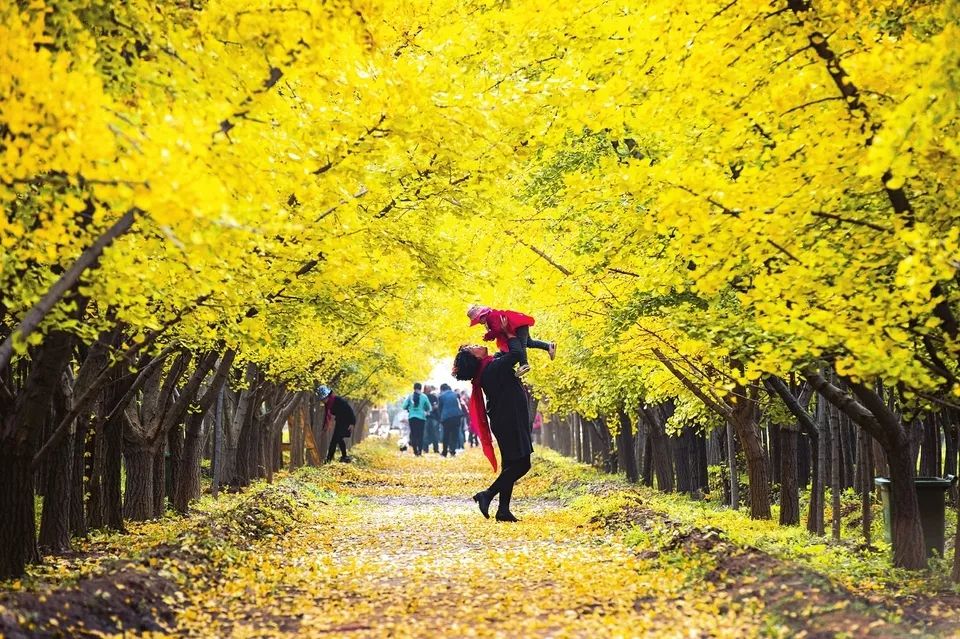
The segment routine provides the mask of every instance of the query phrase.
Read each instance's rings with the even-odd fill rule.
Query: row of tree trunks
[[[17,577],[43,553],[62,553],[70,549],[72,539],[94,529],[123,530],[125,520],[145,520],[160,516],[169,505],[184,514],[200,493],[200,468],[204,450],[209,451],[214,472],[214,490],[223,485],[241,487],[260,477],[271,478],[283,465],[282,433],[291,416],[302,424],[323,407],[311,393],[296,393],[270,382],[252,365],[243,370],[243,379],[230,381],[235,356],[233,351],[198,353],[165,349],[157,355],[142,355],[140,346],[126,347],[122,327],[107,332],[88,347],[68,333],[50,333],[39,347],[0,372],[3,392],[0,396],[0,578]],[[304,462],[304,428],[294,434],[291,462],[298,466]],[[356,405],[359,421],[352,440],[365,437],[369,401]],[[35,496],[43,497],[38,533],[35,518]],[[121,476],[126,472],[125,491],[121,495]],[[322,415],[312,423],[322,424]]]
[[[542,433],[542,444],[585,463],[590,463],[608,472],[624,471],[629,481],[654,485],[665,492],[681,491],[697,496],[708,490],[707,468],[708,452],[707,439],[695,427],[687,427],[675,436],[668,436],[665,425],[674,411],[672,403],[650,407],[642,406],[632,420],[625,407],[616,414],[617,431],[611,432],[605,419],[587,420],[575,414],[566,416],[551,415],[544,422]]]
[[[884,397],[884,392],[833,377],[832,381],[815,370],[806,372],[807,383],[789,385],[775,378],[764,382],[769,394],[783,400],[797,419],[796,423],[760,425],[758,388],[741,388],[732,394],[737,400],[724,404],[705,394],[701,397],[727,419],[728,440],[716,431],[690,439],[694,429],[683,429],[675,436],[667,436],[665,425],[673,410],[669,405],[639,407],[635,421],[624,407],[617,411],[615,422],[619,427],[612,434],[617,468],[606,467],[613,472],[622,468],[630,481],[641,481],[667,492],[675,490],[694,493],[699,485],[705,486],[706,466],[725,459],[734,471],[730,473],[729,504],[736,505],[736,453],[741,451],[746,459],[751,516],[770,517],[770,477],[775,476],[780,486],[780,524],[789,525],[800,523],[799,486],[810,485],[810,505],[807,515],[807,528],[819,535],[825,534],[826,488],[831,487],[831,534],[838,539],[841,533],[841,493],[850,487],[861,495],[862,524],[865,543],[869,546],[875,476],[886,475],[892,480],[894,565],[916,568],[924,563],[913,480],[919,463],[920,473],[935,476],[957,472],[960,438],[957,414],[951,410],[919,416],[906,424],[892,408],[897,398]],[[551,417],[545,425],[544,443],[568,455],[583,459],[581,433],[572,417]],[[602,418],[594,423],[607,424]]]
[[[183,432],[182,457],[177,469],[174,493],[172,497],[173,508],[178,512],[185,513],[189,510],[189,503],[200,496],[200,472],[201,438],[203,423],[218,398],[222,397],[222,390],[235,360],[235,352],[228,349],[221,357],[214,376],[207,386],[194,409],[188,414]]]
[[[34,510],[34,456],[39,447],[45,421],[53,409],[52,400],[71,357],[75,338],[69,334],[57,331],[50,334],[34,355],[29,370],[22,378],[22,384],[13,384],[13,374],[5,380],[5,388],[21,388],[15,396],[4,393],[0,398],[0,550],[0,579],[21,576],[27,564],[39,560]]]

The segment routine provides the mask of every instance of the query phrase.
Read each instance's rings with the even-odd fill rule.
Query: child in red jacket
[[[556,348],[556,343],[536,340],[530,337],[530,326],[534,325],[535,321],[533,317],[514,311],[493,309],[489,307],[477,305],[471,305],[466,312],[471,321],[471,326],[483,323],[487,329],[487,333],[482,337],[486,341],[495,340],[500,352],[509,352],[508,337],[514,335],[520,339],[522,347],[522,351],[516,374],[519,378],[529,372],[530,368],[527,359],[526,348],[535,348],[547,351],[551,360],[555,358]]]

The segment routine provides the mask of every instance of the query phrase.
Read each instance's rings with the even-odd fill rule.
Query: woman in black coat
[[[513,368],[520,361],[521,349],[520,340],[513,336],[509,340],[509,351],[490,357],[485,346],[463,346],[455,358],[453,374],[459,380],[473,381],[475,397],[471,400],[481,402],[486,397],[486,413],[489,417],[489,427],[497,441],[501,453],[502,467],[501,473],[489,488],[476,494],[473,498],[478,504],[482,514],[487,518],[490,504],[494,497],[500,495],[496,517],[498,521],[517,522],[517,518],[509,511],[514,483],[530,470],[530,459],[533,450],[526,393]],[[483,415],[475,415],[481,423],[482,430]]]
[[[348,455],[345,440],[351,436],[352,426],[356,424],[356,416],[350,404],[342,397],[334,395],[329,387],[323,386],[317,391],[318,396],[323,400],[326,412],[326,423],[328,427],[332,419],[334,428],[327,454],[326,461],[331,462],[338,446],[341,453],[340,461],[346,463],[352,461]]]

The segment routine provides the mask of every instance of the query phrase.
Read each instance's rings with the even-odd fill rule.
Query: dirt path
[[[513,511],[523,520],[512,525],[483,518],[469,496],[492,481],[490,469],[478,451],[457,459],[403,455],[380,442],[361,444],[355,464],[335,464],[250,490],[222,509],[198,513],[193,519],[158,522],[102,543],[113,559],[97,563],[75,584],[41,580],[30,592],[0,594],[0,636],[23,637],[507,637],[954,637],[960,629],[949,601],[937,615],[927,605],[899,607],[893,602],[868,601],[818,573],[730,541],[722,530],[687,527],[650,508],[635,490],[566,461],[535,459],[533,471],[518,484]],[[53,572],[69,575],[97,557],[92,548]]]
[[[765,621],[756,606],[743,606],[710,589],[686,592],[687,576],[678,573],[688,567],[651,571],[645,561],[582,511],[529,493],[543,489],[545,478],[533,479],[517,494],[515,513],[523,519],[518,525],[485,520],[468,497],[493,477],[478,454],[451,460],[432,455],[419,459],[396,455],[377,460],[390,465],[370,468],[340,467],[327,487],[347,496],[316,512],[314,522],[263,548],[253,560],[230,570],[215,591],[208,592],[180,615],[180,629],[239,637],[266,636],[436,637],[441,636],[522,637],[535,636],[581,637],[636,636],[748,636],[756,634]]]

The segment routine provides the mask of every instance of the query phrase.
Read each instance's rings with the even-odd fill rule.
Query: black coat
[[[515,374],[513,368],[519,362],[520,350],[519,339],[510,339],[510,352],[497,354],[485,368],[480,380],[486,400],[491,430],[499,445],[502,460],[507,461],[517,460],[530,455],[533,451],[527,395],[520,381]]]
[[[350,427],[356,423],[356,416],[351,406],[346,400],[339,396],[334,396],[330,410],[331,413],[335,419],[334,433],[338,436],[344,436],[349,431]]]

